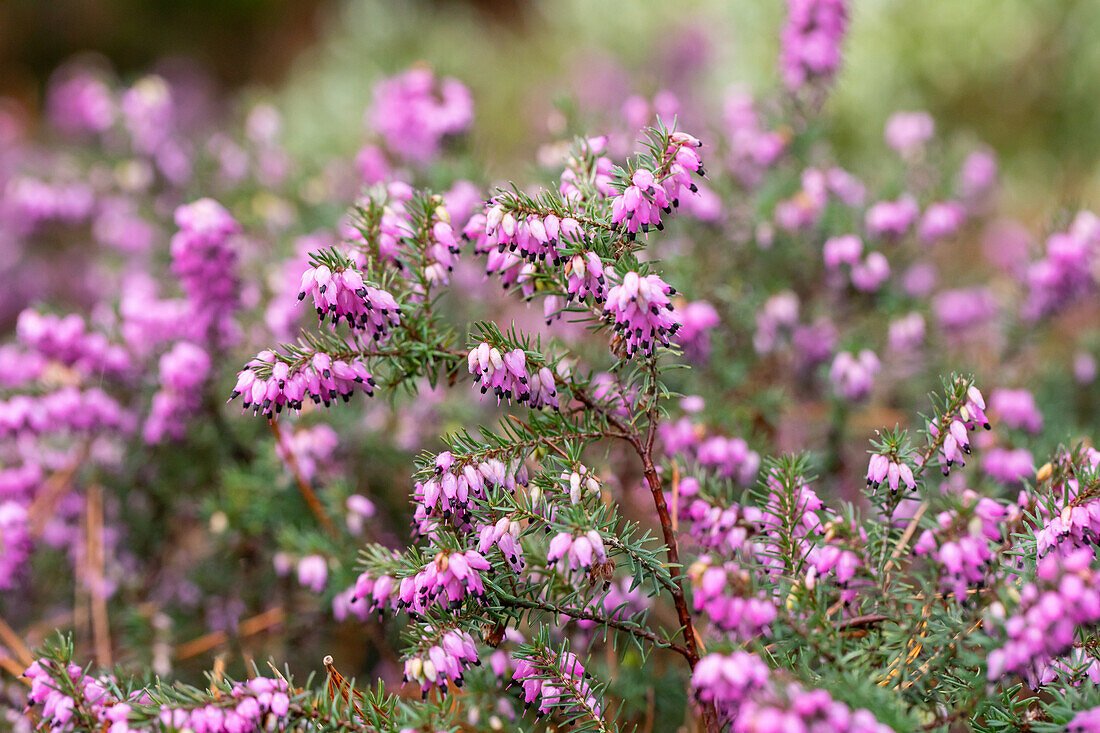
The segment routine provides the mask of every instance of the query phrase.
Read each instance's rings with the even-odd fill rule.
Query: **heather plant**
[[[275,109],[256,106],[233,135],[182,115],[183,89],[155,76],[120,90],[101,72],[64,70],[52,88],[47,111],[72,150],[60,161],[25,142],[0,159],[7,258],[36,287],[13,287],[2,302],[15,321],[13,342],[0,348],[0,587],[20,590],[62,557],[91,622],[49,643],[35,656],[1,623],[4,668],[27,683],[13,725],[49,731],[433,731],[521,729],[767,731],[1096,730],[1100,712],[1100,583],[1094,551],[1100,525],[1100,454],[1078,436],[1095,430],[1095,359],[1086,329],[1053,339],[1076,312],[1096,307],[1100,222],[1090,211],[1054,215],[1043,248],[998,212],[995,154],[938,140],[929,114],[905,110],[884,121],[883,169],[856,176],[828,148],[827,93],[842,64],[848,6],[836,0],[792,0],[781,36],[782,91],[763,101],[735,88],[717,105],[666,89],[562,122],[575,139],[547,141],[542,170],[524,184],[461,181],[446,173],[474,116],[474,98],[462,83],[420,66],[379,82],[365,118],[369,138],[356,154],[318,166],[283,152]],[[98,277],[71,289],[44,252],[92,233]],[[192,658],[228,642],[245,664],[217,662],[204,687],[163,681]],[[36,618],[72,587],[0,599],[4,617]],[[208,574],[171,557],[194,534],[213,544]],[[286,622],[283,644],[254,646],[249,637]],[[1039,340],[1054,340],[1053,360],[1036,355]],[[329,645],[311,661],[296,652]],[[208,633],[179,645],[183,630]]]

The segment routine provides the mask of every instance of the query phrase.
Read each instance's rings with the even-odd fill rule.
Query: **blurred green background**
[[[551,2],[450,2],[358,0],[339,4],[322,0],[9,0],[0,4],[0,92],[34,103],[52,69],[78,51],[103,53],[123,76],[136,75],[167,55],[196,59],[224,88],[257,87],[278,92],[288,121],[288,144],[297,152],[321,154],[353,150],[362,139],[362,114],[375,78],[421,60],[473,87],[478,107],[475,143],[497,176],[521,175],[536,146],[547,139],[544,110],[615,61],[634,77],[638,93],[653,93],[667,76],[668,45],[679,35],[696,33],[696,51],[707,60],[698,90],[718,104],[722,90],[733,81],[766,91],[776,85],[777,34],[786,8],[782,0],[701,0],[672,3],[644,0],[610,3],[570,0]],[[844,68],[829,103],[835,121],[831,134],[853,169],[870,161],[882,148],[883,119],[895,109],[928,109],[942,131],[990,143],[1002,157],[1011,201],[1020,218],[1047,217],[1052,207],[1089,202],[1096,197],[1100,151],[1100,4],[1092,0],[944,0],[918,3],[899,0],[855,0]]]

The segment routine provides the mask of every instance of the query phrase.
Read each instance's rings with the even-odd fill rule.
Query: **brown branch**
[[[889,571],[893,566],[898,557],[904,552],[917,528],[920,519],[930,506],[929,502],[925,500],[920,505],[896,544],[891,556],[884,567],[884,573]]]
[[[0,640],[14,653],[16,660],[24,665],[24,668],[28,666],[33,662],[35,658],[20,636],[6,623],[3,618],[0,618]]]
[[[517,597],[503,601],[507,604],[519,607],[527,608],[565,615],[578,620],[586,620],[605,625],[650,641],[674,651],[690,660],[689,650],[669,640],[665,639],[646,629],[631,626],[611,618],[602,617],[590,612],[550,604]]]
[[[178,661],[201,655],[229,641],[229,635],[224,631],[215,631],[185,643],[177,647],[175,656]],[[241,621],[238,625],[236,634],[238,638],[244,638],[261,632],[282,622],[285,616],[282,606],[276,606],[257,615]]]
[[[839,631],[849,628],[855,628],[872,625],[885,621],[891,620],[890,617],[880,614],[871,614],[843,620],[835,624],[834,628]]]
[[[89,487],[86,506],[86,552],[94,644],[96,651],[96,659],[100,666],[107,668],[112,667],[111,638],[104,586],[103,509],[103,488],[96,483]]]
[[[45,482],[28,510],[32,538],[37,538],[42,534],[48,521],[54,515],[53,508],[57,500],[69,486],[75,473],[87,458],[90,450],[90,444],[85,441],[74,460],[66,467],[52,474]]]
[[[269,420],[269,426],[276,440],[285,453],[287,464],[305,501],[326,532],[333,537],[337,536],[336,526],[302,473],[292,448],[284,439],[278,420]]]

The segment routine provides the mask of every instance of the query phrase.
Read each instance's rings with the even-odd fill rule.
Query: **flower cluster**
[[[539,659],[513,658],[513,679],[523,687],[525,707],[536,704],[540,713],[549,713],[556,708],[568,711],[582,711],[599,716],[602,707],[587,679],[587,674],[584,666],[573,652],[565,652],[556,658]]]
[[[229,400],[242,396],[244,410],[274,418],[284,407],[300,411],[307,396],[316,404],[328,406],[339,398],[347,402],[358,390],[372,396],[375,385],[374,379],[362,363],[334,359],[322,351],[292,363],[284,360],[271,351],[262,351],[240,372]]]
[[[1008,673],[1026,674],[1034,682],[1041,674],[1043,667],[1059,656],[1072,649],[1078,629],[1092,627],[1100,621],[1100,576],[1090,567],[1094,556],[1091,549],[1083,548],[1060,555],[1049,555],[1039,561],[1034,581],[1024,586],[1020,592],[1020,606],[1016,613],[1004,620],[1004,645],[990,652],[987,660],[989,680],[996,680]]]
[[[777,733],[781,731],[824,730],[857,733],[887,733],[892,728],[878,722],[867,709],[853,710],[835,699],[824,689],[808,690],[795,683],[784,684],[773,676],[766,664],[757,656],[741,650],[730,655],[710,654],[702,658],[696,666],[692,678],[693,691],[700,702],[715,705],[736,733]]]
[[[645,356],[651,356],[656,345],[669,346],[672,337],[681,325],[670,298],[677,292],[657,275],[642,276],[632,270],[625,275],[620,283],[611,288],[603,312],[614,325],[626,356],[630,358],[640,351]]]
[[[22,343],[45,358],[56,360],[67,366],[71,366],[88,375],[124,375],[132,369],[132,360],[126,349],[119,345],[110,343],[104,334],[87,332],[84,319],[76,313],[61,317],[49,314],[44,315],[29,309],[20,313],[16,327],[16,334]]]
[[[784,81],[789,89],[796,90],[808,84],[819,81],[828,82],[838,70],[841,59],[841,45],[848,26],[848,12],[846,0],[788,0],[788,16],[781,35],[781,48],[780,65]]]
[[[485,341],[469,352],[467,361],[470,374],[478,378],[481,394],[492,391],[498,402],[502,400],[528,404],[532,408],[537,409],[546,406],[557,409],[559,405],[554,375],[549,368],[544,366],[529,372],[525,351],[518,348],[503,354]]]
[[[1043,424],[1043,418],[1036,406],[1034,395],[1026,389],[997,389],[990,394],[989,409],[999,421],[1009,427],[1023,429],[1033,433],[1041,432]]]
[[[838,395],[849,401],[857,401],[865,398],[869,395],[874,384],[874,377],[880,367],[880,361],[873,351],[864,348],[856,355],[846,351],[837,354],[829,371],[829,378]]]
[[[368,329],[376,340],[381,341],[386,339],[390,331],[400,324],[400,309],[395,299],[390,293],[365,283],[360,272],[350,268],[339,268],[332,270],[323,264],[306,270],[302,277],[298,299],[302,300],[310,294],[321,322],[328,316],[334,326],[343,318],[352,328]]]
[[[367,121],[383,138],[392,151],[415,162],[426,162],[437,154],[443,137],[463,132],[473,120],[473,105],[469,91],[461,82],[452,78],[437,80],[429,68],[414,68],[375,86],[373,105],[367,115]]]
[[[449,629],[441,634],[433,641],[423,640],[420,653],[406,659],[404,666],[404,681],[419,683],[424,695],[434,686],[446,691],[448,683],[452,683],[459,687],[463,684],[463,672],[473,666],[480,666],[480,661],[473,640],[469,633],[458,629]]]
[[[496,487],[512,493],[522,480],[514,469],[504,462],[496,458],[456,465],[453,454],[448,450],[437,455],[434,461],[434,475],[425,481],[415,483],[413,495],[417,505],[414,517],[419,533],[426,534],[431,531],[440,517],[459,528],[470,529],[470,504],[473,499],[486,498],[488,489]]]
[[[607,562],[607,555],[602,536],[595,530],[590,530],[579,535],[571,532],[560,532],[551,539],[546,558],[548,564],[557,566],[562,572],[587,571],[593,566]]]
[[[604,267],[601,258],[593,252],[586,252],[575,255],[566,262],[564,270],[567,278],[567,300],[571,301],[575,298],[580,301],[584,301],[590,297],[595,303],[603,303],[607,296],[608,280],[605,276]]]
[[[519,540],[522,530],[520,524],[515,520],[509,517],[503,517],[494,524],[482,527],[478,534],[478,551],[484,555],[492,546],[496,546],[511,568],[517,573],[522,572],[525,566],[524,552]]]
[[[161,357],[159,364],[161,387],[154,396],[151,408],[143,429],[143,436],[148,443],[158,443],[166,436],[175,439],[182,438],[187,422],[186,418],[200,407],[202,402],[202,389],[211,367],[211,361],[207,352],[193,343],[181,341]]]
[[[946,415],[935,418],[928,425],[929,433],[936,438],[940,438],[941,424],[947,424],[947,430],[943,437],[940,450],[941,466],[944,475],[947,475],[954,464],[966,465],[962,455],[971,453],[969,433],[979,425],[989,430],[991,426],[984,412],[986,404],[981,392],[973,385],[967,389],[967,399],[956,415]]]
[[[648,233],[651,227],[663,231],[662,214],[669,215],[679,204],[680,198],[684,193],[693,194],[698,188],[691,178],[691,173],[704,174],[703,166],[697,150],[701,145],[700,141],[685,133],[674,132],[669,137],[669,144],[656,168],[641,167],[633,171],[624,182],[622,193],[612,198],[611,207],[611,222],[625,231],[628,239],[633,239],[639,231]]]
[[[476,549],[463,552],[452,552],[442,551],[413,577],[404,579],[399,590],[400,603],[414,613],[424,614],[428,607],[437,603],[452,610],[457,610],[467,597],[481,598],[485,592],[480,572],[490,570],[490,563]]]
[[[178,208],[175,214],[175,221],[180,230],[173,236],[171,244],[172,270],[179,278],[194,312],[196,338],[221,343],[233,338],[234,324],[230,318],[239,305],[240,284],[236,272],[237,254],[233,246],[233,237],[239,233],[240,226],[223,206],[214,200],[206,198]]]
[[[916,485],[912,468],[904,461],[895,459],[891,460],[890,456],[875,453],[869,460],[867,475],[867,485],[873,489],[877,489],[885,480],[888,484],[891,493],[896,493],[902,483],[909,489],[915,489]]]
[[[730,633],[735,639],[745,641],[767,633],[777,614],[776,605],[762,593],[752,593],[751,575],[736,563],[715,564],[709,556],[704,555],[688,570],[693,582],[693,601],[696,612],[708,619],[719,629]]]

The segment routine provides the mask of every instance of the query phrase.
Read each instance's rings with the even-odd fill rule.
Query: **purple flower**
[[[437,155],[444,137],[461,133],[468,128],[473,119],[473,103],[468,89],[458,80],[451,78],[437,80],[429,68],[413,68],[397,76],[381,81],[375,86],[373,104],[367,113],[367,121],[384,139],[389,149],[413,162],[426,163]]]
[[[909,156],[919,151],[923,146],[934,134],[935,126],[932,117],[926,112],[897,112],[888,119],[885,128],[885,138],[888,145],[904,156]]]
[[[651,356],[656,345],[669,346],[672,337],[680,327],[680,317],[674,312],[670,297],[677,292],[657,275],[642,276],[632,271],[625,275],[622,282],[611,288],[603,312],[613,323],[628,359],[640,351],[646,356]]]
[[[840,47],[846,33],[848,22],[848,5],[846,0],[788,0],[788,16],[781,34],[781,46],[780,65],[784,81],[788,89],[795,90],[813,83],[826,83],[831,80],[840,65],[841,53]]]
[[[967,214],[965,207],[960,202],[948,201],[931,204],[926,210],[918,225],[918,235],[922,241],[928,244],[954,235],[966,220]]]
[[[709,332],[719,325],[720,317],[714,307],[708,301],[695,301],[686,304],[683,308],[681,314],[681,327],[677,334],[677,340],[684,349],[685,356],[689,359],[696,362],[702,362],[708,360],[710,353],[710,341]]]
[[[919,215],[919,208],[915,200],[907,194],[894,201],[881,201],[871,206],[865,214],[865,226],[869,235],[873,237],[883,237],[898,238],[907,233]]]
[[[400,324],[400,309],[395,299],[390,293],[365,283],[360,273],[352,268],[338,268],[332,271],[326,265],[319,265],[304,271],[297,299],[302,300],[310,294],[322,324],[327,315],[335,326],[342,317],[351,327],[369,330],[376,341],[385,341],[391,330]]]
[[[834,360],[829,372],[829,377],[837,394],[850,401],[858,401],[869,395],[874,383],[874,377],[880,366],[879,360],[872,350],[864,349],[856,356],[847,351],[839,353]]]
[[[1033,433],[1042,431],[1043,421],[1042,415],[1037,408],[1033,394],[1025,389],[997,389],[991,393],[989,401],[989,408],[1006,425],[1013,428],[1021,428]]]

